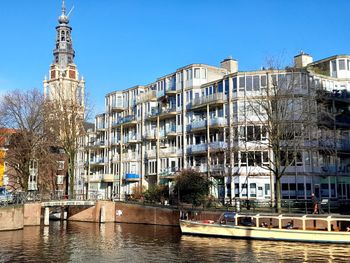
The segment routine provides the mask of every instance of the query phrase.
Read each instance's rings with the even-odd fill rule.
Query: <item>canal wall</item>
[[[24,211],[23,206],[7,206],[9,207],[4,207],[0,208],[0,231],[9,230],[15,230],[22,229],[24,225],[23,226],[24,219],[23,221]]]
[[[0,208],[0,231],[9,230],[14,230],[23,229],[24,226],[40,225],[41,215],[41,203],[29,203],[22,205],[13,205],[5,207]]]
[[[70,206],[68,209],[68,220],[71,221],[95,222],[115,222],[115,207],[114,202],[110,201],[98,201],[95,206],[89,207],[91,206]]]
[[[115,221],[119,223],[134,223],[141,224],[164,225],[175,226],[180,225],[178,224],[180,213],[178,209],[174,209],[163,207],[146,206],[139,204],[133,204],[120,202],[116,202],[115,205]]]

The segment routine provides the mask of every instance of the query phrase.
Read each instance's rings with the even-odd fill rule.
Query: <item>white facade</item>
[[[289,117],[295,130],[293,154],[295,163],[287,168],[282,180],[282,198],[307,199],[313,190],[321,197],[350,199],[350,183],[349,176],[350,158],[346,156],[350,151],[350,142],[347,109],[350,104],[349,56],[336,56],[312,63],[312,58],[301,53],[296,59],[296,67],[284,70],[264,70],[248,72],[239,72],[237,60],[228,59],[223,61],[222,69],[202,64],[193,64],[179,69],[175,72],[158,79],[153,83],[107,94],[105,100],[106,109],[104,113],[96,116],[95,129],[91,134],[85,149],[87,163],[85,183],[89,184],[89,191],[97,192],[103,198],[111,198],[113,193],[118,197],[124,198],[125,194],[132,194],[135,187],[147,187],[154,184],[171,184],[176,172],[186,168],[192,168],[210,177],[215,183],[211,193],[222,201],[234,198],[269,200],[273,191],[275,180],[266,167],[271,165],[272,152],[267,143],[269,134],[266,130],[266,120],[256,114],[254,100],[275,83],[279,85],[289,85],[293,79],[293,89]],[[326,104],[338,110],[331,128],[324,129],[330,121],[322,119],[316,95],[321,89],[328,95]],[[331,150],[326,154],[324,150],[326,143]],[[334,137],[338,141],[334,145]]]

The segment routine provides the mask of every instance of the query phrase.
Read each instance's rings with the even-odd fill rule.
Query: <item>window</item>
[[[244,91],[245,89],[245,77],[239,77],[239,91]]]
[[[253,141],[254,139],[254,126],[247,126],[247,141]]]
[[[250,183],[250,197],[256,197],[256,183]]]
[[[339,70],[346,70],[346,64],[344,59],[340,59],[339,62]]]
[[[253,86],[252,80],[252,76],[247,76],[246,79],[246,91],[252,91],[252,84]]]
[[[195,79],[199,79],[200,77],[200,68],[195,68],[194,71],[194,77]]]
[[[239,197],[239,184],[237,183],[235,183],[235,197]]]
[[[245,152],[241,152],[241,166],[247,166],[247,153]]]
[[[65,162],[63,161],[59,161],[57,162],[58,166],[57,170],[63,170],[64,168]]]
[[[348,58],[347,63],[347,68],[350,72],[350,60]]]
[[[259,76],[254,76],[253,79],[253,90],[255,91],[259,91],[260,85],[259,86],[260,82],[259,84],[260,81]]]
[[[233,92],[237,92],[237,78],[235,78],[237,77],[233,78]]]
[[[261,83],[261,88],[266,88],[267,84],[267,78],[265,75],[263,77],[262,75],[260,79]]]
[[[248,166],[254,166],[254,152],[248,152]]]
[[[206,69],[204,68],[203,67],[201,71],[202,71],[201,77],[202,75],[202,79],[206,79]]]
[[[57,185],[62,185],[64,181],[64,176],[62,175],[57,175]]]
[[[247,197],[247,184],[242,184],[242,197]]]
[[[332,71],[337,71],[336,62],[336,60],[332,60],[334,61],[331,61],[332,67]]]
[[[192,78],[192,69],[188,69],[187,71],[186,69],[187,79],[187,80],[191,80]]]

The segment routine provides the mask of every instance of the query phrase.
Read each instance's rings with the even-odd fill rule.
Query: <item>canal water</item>
[[[255,262],[350,262],[350,245],[322,244],[279,242],[201,237],[193,236],[182,236],[178,228],[173,227],[127,224],[116,224],[112,223],[102,224],[75,222],[58,222],[51,222],[49,227],[28,227],[19,231],[10,231],[0,232],[0,262],[129,262]]]

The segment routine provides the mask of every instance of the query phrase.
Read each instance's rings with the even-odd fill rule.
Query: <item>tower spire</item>
[[[65,1],[66,0],[62,0],[62,15],[66,15]]]
[[[69,19],[66,12],[65,0],[62,0],[61,13],[58,19],[59,24],[56,28],[57,33],[56,40],[56,47],[54,50],[54,63],[59,65],[61,69],[66,68],[68,64],[74,63],[74,58],[75,54],[72,41],[71,34],[72,29],[69,25]]]

